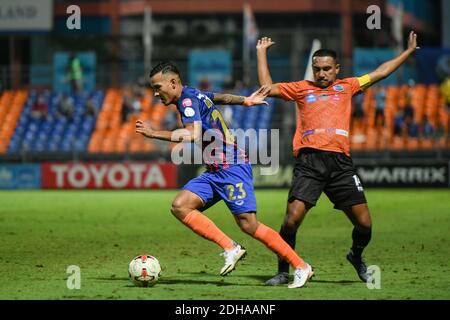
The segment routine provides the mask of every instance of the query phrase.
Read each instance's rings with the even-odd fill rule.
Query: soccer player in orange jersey
[[[295,248],[297,230],[309,209],[314,206],[323,191],[334,204],[334,207],[343,211],[354,226],[352,234],[353,244],[347,256],[348,261],[354,266],[360,279],[365,282],[370,281],[370,275],[362,258],[362,252],[371,240],[372,222],[362,185],[356,173],[349,151],[349,134],[352,97],[377,82],[389,76],[413,54],[417,47],[417,35],[411,31],[408,42],[408,48],[397,57],[380,65],[375,71],[360,77],[337,79],[340,69],[336,54],[333,50],[323,49],[317,51],[313,54],[312,65],[314,81],[303,81],[273,84],[267,61],[267,51],[274,43],[271,38],[264,37],[257,42],[258,77],[260,84],[270,86],[269,96],[281,98],[287,101],[295,101],[297,105],[297,125],[293,143],[295,162],[293,177],[288,199],[286,214],[280,232],[285,241]],[[289,265],[279,258],[278,274],[266,282],[267,286],[288,283]]]

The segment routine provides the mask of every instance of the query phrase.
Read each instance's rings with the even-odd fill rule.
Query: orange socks
[[[207,217],[196,210],[194,210],[185,217],[182,222],[196,233],[201,236],[207,239],[216,243],[220,246],[225,250],[234,248],[233,241],[226,235]]]
[[[232,249],[234,246],[233,241],[226,235],[207,217],[196,210],[194,210],[185,217],[182,222],[196,233],[205,238],[216,243],[225,250]],[[295,268],[306,268],[306,264],[295,252],[281,237],[277,232],[261,223],[260,223],[254,235],[254,238],[262,242],[270,249],[291,264]]]
[[[282,238],[277,232],[261,223],[260,223],[254,235],[254,238],[262,242],[270,249],[291,264],[295,268],[306,268],[306,264],[295,252]]]

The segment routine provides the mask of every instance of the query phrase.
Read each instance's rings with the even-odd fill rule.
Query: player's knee
[[[363,232],[370,232],[372,228],[372,224],[370,219],[367,219],[359,221],[358,225],[358,229]]]
[[[306,213],[306,208],[304,207],[299,207],[289,206],[285,218],[283,227],[289,230],[290,231],[294,232],[297,230],[301,223]]]
[[[253,236],[256,231],[258,225],[256,224],[258,223],[253,223],[252,221],[244,220],[240,220],[238,223],[239,226],[242,231],[247,234]]]
[[[372,223],[371,218],[369,213],[367,213],[367,214],[363,216],[358,219],[358,224],[360,229],[362,229],[362,231],[366,231],[368,232],[370,231],[372,227]]]
[[[245,233],[251,236],[253,236],[255,234],[257,227],[255,226],[249,225],[251,224],[246,224],[245,226],[241,226],[241,230]]]
[[[179,217],[183,215],[185,211],[182,200],[176,199],[172,202],[171,207],[171,209],[170,210],[173,215],[177,217]]]
[[[239,226],[241,230],[242,231],[247,234],[249,234],[249,230],[250,232],[248,225],[244,224],[240,224]]]
[[[288,214],[285,218],[284,224],[283,224],[282,228],[288,231],[292,232],[296,232],[300,224],[300,220],[298,216],[299,215],[291,214],[293,215]]]

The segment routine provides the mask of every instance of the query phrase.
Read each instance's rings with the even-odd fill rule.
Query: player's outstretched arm
[[[136,120],[136,133],[139,133],[148,138],[150,138],[168,141],[175,142],[192,142],[200,140],[202,131],[201,121],[195,121],[186,125],[185,128],[170,131],[154,130],[149,123],[145,122],[141,120]]]
[[[257,60],[258,76],[259,84],[262,86],[269,86],[270,90],[266,95],[273,97],[279,97],[280,93],[277,85],[273,84],[271,76],[268,65],[267,56],[267,50],[276,43],[272,41],[272,39],[267,37],[263,37],[257,41],[256,49],[257,55]]]
[[[395,58],[386,62],[381,65],[374,71],[369,74],[370,79],[372,85],[381,80],[382,80],[390,75],[396,70],[414,53],[416,49],[420,49],[417,45],[417,34],[412,30],[409,35],[408,44],[407,49]]]
[[[270,88],[269,86],[262,86],[257,90],[247,97],[234,95],[230,94],[217,93],[213,93],[214,96],[213,101],[215,104],[222,105],[242,105],[246,106],[259,105],[268,105],[268,102],[263,100],[267,97],[267,93],[269,92]]]

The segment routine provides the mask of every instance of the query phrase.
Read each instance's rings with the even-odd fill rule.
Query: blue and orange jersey
[[[231,165],[239,163],[248,163],[248,158],[245,152],[237,147],[234,136],[232,135],[221,114],[213,102],[214,94],[210,92],[203,92],[195,88],[184,86],[179,101],[178,99],[177,108],[182,118],[183,126],[200,120],[202,127],[202,143],[203,161],[209,171],[217,171],[229,168]],[[213,151],[209,152],[211,147],[204,152],[206,148],[211,145],[212,140],[221,146]]]

